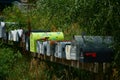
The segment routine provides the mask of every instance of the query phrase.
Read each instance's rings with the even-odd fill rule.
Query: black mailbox
[[[79,54],[79,58],[80,62],[111,62],[112,60],[113,55],[113,51],[111,47],[112,41],[113,41],[111,36],[74,36],[74,40],[77,44],[76,43],[77,49],[77,53],[75,54]]]

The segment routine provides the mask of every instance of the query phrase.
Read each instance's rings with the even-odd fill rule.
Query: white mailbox
[[[66,59],[69,60],[71,59],[70,54],[71,48],[71,44],[67,44],[65,47]]]
[[[62,58],[66,58],[66,53],[65,49],[66,45],[68,45],[72,43],[69,41],[63,41],[61,42],[57,42],[55,54],[55,57]]]
[[[55,51],[56,41],[47,41],[47,53],[46,51],[47,55],[48,56],[54,55]]]
[[[3,38],[5,35],[5,23],[4,22],[0,22],[0,38]]]
[[[37,45],[36,44],[37,53],[39,54],[43,54],[44,53],[43,50],[43,42],[38,40],[36,43]]]

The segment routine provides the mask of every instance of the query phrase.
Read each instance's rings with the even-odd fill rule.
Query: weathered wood
[[[54,55],[50,56],[50,61],[52,61],[53,63],[54,59],[54,56],[52,56]]]
[[[94,63],[94,71],[92,72],[97,73],[98,73],[98,63]]]
[[[110,63],[103,63],[103,73],[106,73],[107,69],[110,67]]]
[[[38,73],[39,75],[38,68],[38,61],[40,61],[36,58],[34,58],[31,60],[30,69],[30,73],[32,73],[31,76],[35,75],[36,80],[38,80]]]
[[[65,64],[65,65],[69,65],[70,66],[71,65],[71,61],[66,59],[64,60]]]
[[[44,55],[44,60],[46,60],[46,55]]]
[[[97,80],[103,80],[103,63],[99,63],[98,74],[99,72]]]
[[[77,68],[81,67],[80,66],[80,62],[78,60],[77,62]]]
[[[42,60],[47,60],[53,62],[60,63],[64,65],[72,66],[73,67],[78,68],[89,71],[95,73],[97,73],[97,75],[95,76],[97,80],[102,80],[103,78],[103,73],[105,73],[107,68],[108,68],[109,65],[106,63],[82,63],[84,62],[80,63],[82,62],[75,60],[67,60],[63,58],[58,58],[53,56],[49,56],[43,55],[38,54],[39,57],[37,57],[42,59],[40,60],[44,59]],[[32,53],[35,55],[36,57],[36,53]],[[99,79],[97,78],[100,77]],[[98,74],[99,72],[99,76]]]
[[[71,60],[71,66],[73,67],[77,67],[77,61],[75,60]]]
[[[50,61],[50,59],[51,57],[46,55],[46,60],[49,61]]]
[[[39,58],[41,58],[40,52],[37,56]]]
[[[44,60],[44,56],[41,54],[40,55],[40,59],[43,60]]]

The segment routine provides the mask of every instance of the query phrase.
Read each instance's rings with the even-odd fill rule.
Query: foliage
[[[21,10],[17,7],[15,6],[11,6],[13,7],[8,7],[3,10],[3,12],[5,20],[3,21],[10,22],[14,22],[18,24],[6,24],[7,29],[6,27],[7,31],[14,29],[16,29],[21,28],[26,29],[27,25],[26,26],[27,22],[27,15],[26,14],[22,14]]]
[[[119,34],[120,28],[120,8],[120,1],[118,0],[103,0],[99,1],[93,0],[85,1],[87,0],[38,0],[36,4],[37,6],[35,10],[36,14],[35,12],[34,15],[39,14],[36,16],[39,16],[39,20],[37,21],[40,21],[41,26],[48,27],[48,28],[52,26],[56,27],[56,29],[61,30],[69,34],[70,37],[73,34],[80,34],[81,30],[82,31],[86,32],[87,35],[98,35],[109,36],[113,36],[115,42],[113,46],[114,47],[117,54],[116,59],[117,63],[120,63],[119,61],[119,57],[120,51],[119,52],[120,46],[120,38]],[[68,38],[68,35],[67,36]]]
[[[6,48],[2,48],[3,49],[0,48],[0,76],[1,79],[5,79],[10,73],[11,71],[12,73],[12,70],[14,66],[14,65],[18,59],[20,59],[22,57],[20,53],[19,52],[15,53],[13,51],[11,48],[7,48],[6,47],[2,45],[0,46],[1,47],[1,46],[4,47]]]
[[[114,40],[114,44],[112,45],[115,51],[115,54],[113,64],[110,64],[114,67],[120,67],[120,58],[119,60],[120,54],[120,38],[119,34],[120,30],[120,0],[99,0],[101,1],[95,0],[55,0],[37,0],[36,5],[35,7],[30,9],[29,12],[27,11],[24,13],[22,13],[19,9],[15,7],[11,7],[4,10],[5,17],[7,21],[17,21],[20,23],[25,23],[27,24],[29,20],[31,25],[32,29],[45,29],[53,31],[63,31],[65,34],[65,39],[69,39],[73,38],[71,36],[75,34],[81,34],[81,32],[85,32],[87,36],[88,35],[96,35],[109,36],[113,36]],[[25,29],[27,29],[27,25],[23,25]],[[120,71],[119,69],[118,71]]]
[[[39,20],[41,20],[41,23],[40,24],[44,26],[45,27],[47,27],[52,30],[53,30],[55,26],[57,32],[58,31],[62,31],[66,34],[64,35],[69,34],[70,37],[72,34],[80,33],[80,32],[81,28],[80,30],[79,25],[77,25],[78,31],[74,30],[76,29],[72,30],[74,32],[71,32],[71,29],[74,24],[76,24],[78,23],[74,23],[72,20],[71,16],[74,9],[75,1],[73,0],[68,1],[70,0],[45,0],[47,1],[42,0],[38,0],[36,4],[37,4],[36,12],[37,11],[38,11],[40,18]],[[44,21],[42,19],[48,19]],[[44,23],[43,25],[42,23],[43,21]],[[68,37],[68,36],[69,35],[65,36]]]
[[[16,51],[14,46],[10,45],[7,45],[0,42],[0,80],[30,80],[31,77],[30,76],[29,70],[30,62],[30,56],[29,59],[25,56],[21,56],[23,55],[19,52],[19,50]]]

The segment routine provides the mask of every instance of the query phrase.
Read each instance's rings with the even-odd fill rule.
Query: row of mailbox
[[[78,60],[82,62],[111,62],[113,58],[113,54],[114,56],[113,50],[111,46],[113,42],[113,40],[111,36],[87,36],[75,35],[72,40],[68,41],[66,41],[64,40],[64,36],[63,32],[53,32],[41,30],[37,30],[25,31],[21,29],[10,31],[6,37],[5,35],[6,33],[5,28],[5,24],[2,22],[0,26],[0,38],[8,37],[4,39],[6,39],[11,40],[15,42],[21,41],[17,38],[20,37],[22,42],[26,44],[26,50],[34,53],[43,54],[50,56],[51,55],[60,58],[64,58],[70,60]]]
[[[7,23],[11,23],[9,22],[4,23],[6,22],[0,22],[0,38],[2,38],[6,40],[9,40],[18,42],[19,40],[19,38],[21,38],[23,33],[23,29],[18,29],[12,30],[8,32],[6,30],[6,26],[5,28],[6,24]],[[11,24],[16,24],[14,22]]]
[[[112,41],[111,43],[112,38],[110,36],[106,37],[98,36],[84,36],[85,39],[84,40],[82,36],[75,36],[75,38],[71,41],[54,41],[54,44],[53,41],[44,41],[37,40],[36,44],[37,50],[36,48],[37,52],[37,53],[46,55],[48,56],[52,55],[59,58],[64,58],[68,60],[77,60],[81,62],[108,62],[112,61],[113,55],[113,51],[111,47],[110,48]],[[52,42],[52,44],[50,43]]]

